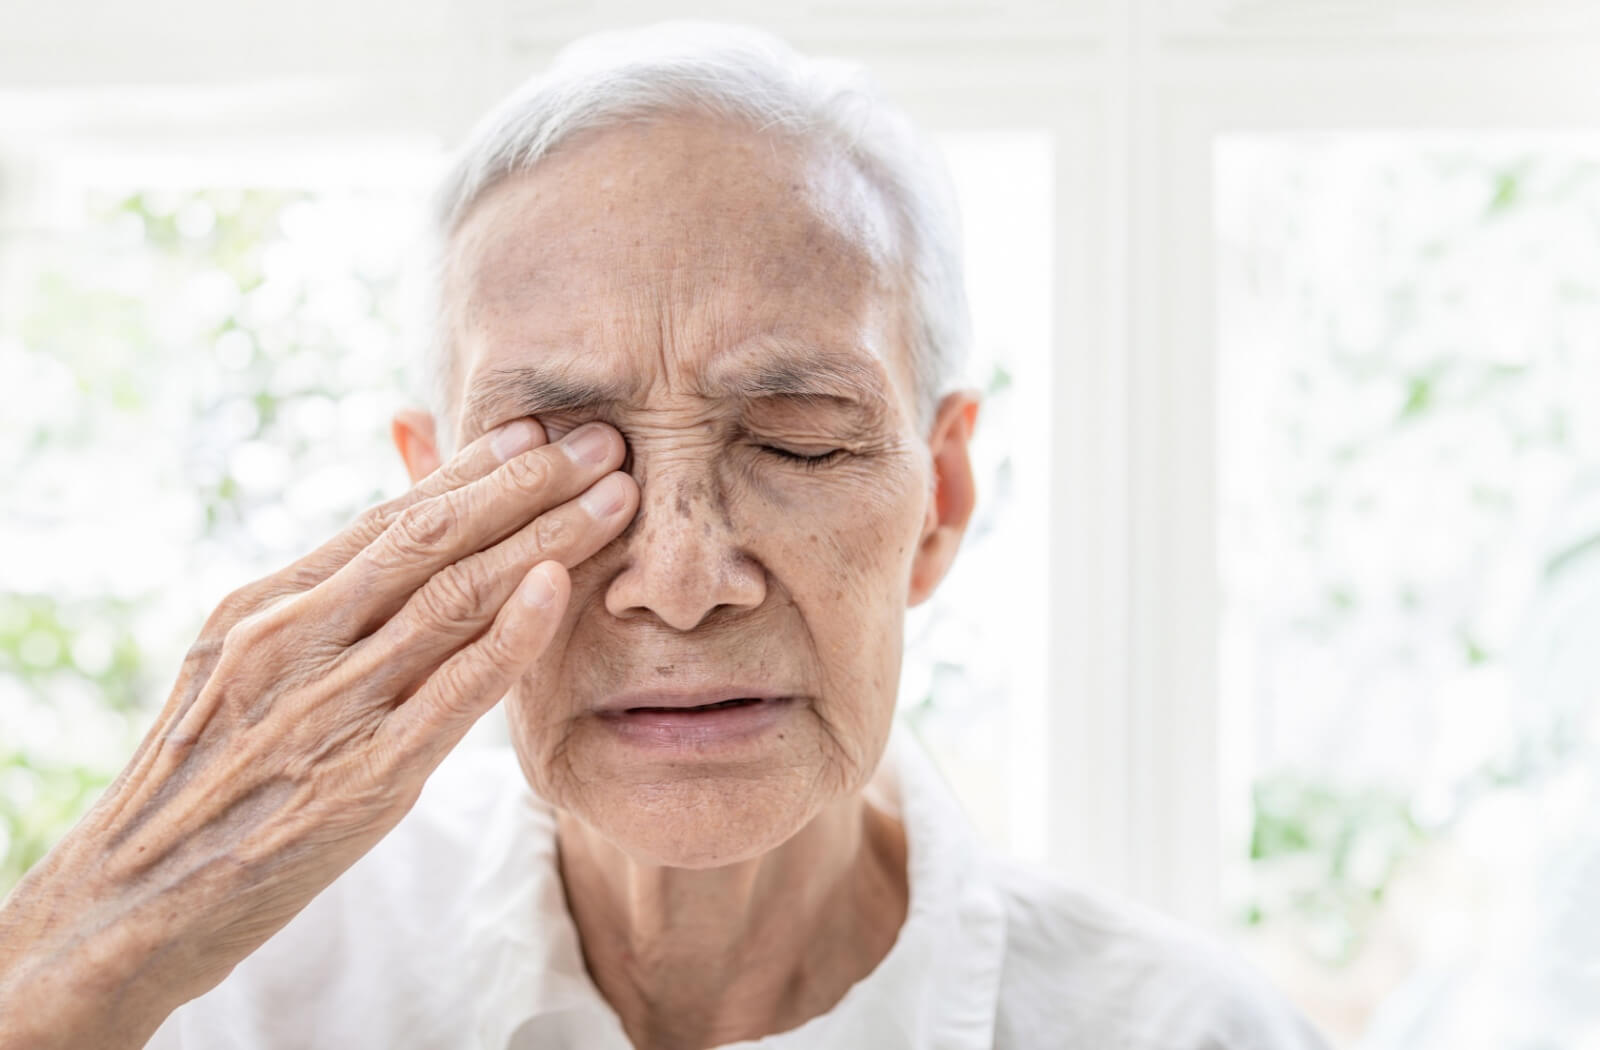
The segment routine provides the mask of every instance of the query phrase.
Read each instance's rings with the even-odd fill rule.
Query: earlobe
[[[422,409],[407,408],[396,411],[391,423],[391,436],[396,448],[405,464],[413,485],[433,472],[440,464],[434,416]]]
[[[976,490],[969,453],[969,443],[976,421],[979,403],[976,391],[959,391],[947,395],[941,400],[929,441],[933,473],[933,489],[918,548],[912,566],[907,605],[916,605],[927,599],[945,575],[957,552],[976,502]]]

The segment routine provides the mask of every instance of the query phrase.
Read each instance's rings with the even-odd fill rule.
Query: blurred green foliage
[[[1222,282],[1223,316],[1237,318],[1238,352],[1271,374],[1237,410],[1264,423],[1250,434],[1273,452],[1242,456],[1251,466],[1232,512],[1261,547],[1233,554],[1255,654],[1251,701],[1264,726],[1283,725],[1295,758],[1257,772],[1251,795],[1249,891],[1238,904],[1241,923],[1273,930],[1332,968],[1357,960],[1383,917],[1390,890],[1422,856],[1445,847],[1495,798],[1527,797],[1583,755],[1600,654],[1580,595],[1600,582],[1600,499],[1593,458],[1600,435],[1585,407],[1596,392],[1600,254],[1593,239],[1557,235],[1592,223],[1600,202],[1600,169],[1563,148],[1528,150],[1465,138],[1456,144],[1354,134],[1313,144],[1268,136],[1242,148],[1219,226],[1239,267]]]
[[[1329,963],[1344,964],[1359,954],[1367,928],[1382,906],[1387,885],[1428,835],[1410,814],[1409,800],[1397,792],[1373,788],[1350,791],[1288,772],[1259,779],[1253,789],[1254,816],[1249,855],[1266,880],[1278,874],[1276,893],[1260,893],[1249,906],[1244,921],[1252,926],[1289,915],[1314,932],[1316,952]]]
[[[5,848],[0,858],[0,893],[8,890],[35,863],[43,857],[65,830],[75,823],[113,778],[106,768],[53,761],[0,745],[0,831],[4,832]]]
[[[27,686],[68,677],[108,708],[127,717],[139,709],[143,667],[140,650],[128,629],[133,611],[128,603],[111,598],[66,606],[49,597],[0,593],[0,675]],[[70,743],[52,747],[31,746],[25,738],[0,740],[0,893],[40,858],[110,780],[115,767],[70,759]],[[71,727],[51,724],[43,735],[57,738],[70,733]]]
[[[407,225],[418,203],[402,191],[314,193],[284,189],[197,189],[85,194],[72,224],[0,246],[11,278],[0,293],[0,362],[33,397],[16,398],[0,426],[0,464],[11,483],[1,525],[11,548],[36,552],[0,578],[0,838],[1,894],[82,814],[120,769],[170,686],[183,650],[224,590],[275,569],[396,487],[398,472],[385,448],[387,415],[405,388],[406,356],[399,288]]]

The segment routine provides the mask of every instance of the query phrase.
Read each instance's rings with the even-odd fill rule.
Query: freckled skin
[[[830,802],[863,786],[882,754],[893,712],[912,559],[928,510],[931,465],[914,421],[888,221],[871,187],[842,160],[773,145],[740,128],[676,121],[592,133],[565,145],[533,173],[508,180],[480,201],[458,234],[451,273],[463,389],[483,372],[521,362],[535,346],[544,360],[636,380],[636,396],[603,415],[625,435],[642,498],[635,521],[610,547],[573,570],[571,604],[556,640],[510,698],[508,712],[518,753],[535,789],[637,858],[689,868],[719,865],[761,854],[785,840]],[[768,753],[749,765],[643,763],[620,747],[589,712],[609,695],[668,683],[656,668],[671,664],[674,678],[758,681],[804,699]],[[753,419],[745,407],[702,396],[701,376],[749,337],[772,328],[798,334],[820,346],[855,351],[890,395],[868,427],[855,426],[831,406],[775,406]],[[811,470],[760,450],[749,432],[798,449],[848,448],[839,461]],[[505,419],[463,419],[463,441]],[[565,430],[594,415],[546,421]]]

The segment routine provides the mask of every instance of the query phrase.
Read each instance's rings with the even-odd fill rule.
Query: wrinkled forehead
[[[453,240],[444,292],[457,363],[457,404],[466,429],[486,407],[475,391],[484,378],[511,371],[544,370],[573,386],[602,386],[638,400],[670,392],[710,397],[759,384],[759,375],[792,374],[814,364],[836,382],[847,376],[883,387],[879,394],[912,405],[909,365],[904,344],[904,286],[894,223],[881,195],[850,161],[832,151],[710,120],[672,119],[589,131],[564,144],[532,170],[497,184],[475,205]]]

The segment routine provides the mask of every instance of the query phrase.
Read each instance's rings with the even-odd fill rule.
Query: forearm
[[[0,980],[0,1050],[48,1050],[91,1047],[119,1050],[143,1047],[167,1013],[141,997],[122,973],[86,956],[48,966],[29,966]]]
[[[172,964],[174,952],[163,948],[164,934],[140,910],[114,906],[102,898],[94,906],[61,894],[46,870],[35,870],[0,906],[0,1050],[47,1050],[90,1047],[117,1050],[142,1047],[171,1011],[188,997],[182,986],[188,984]],[[52,866],[48,857],[39,869]]]

